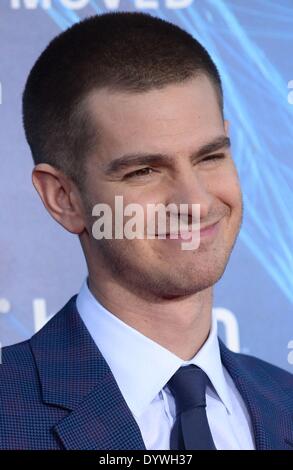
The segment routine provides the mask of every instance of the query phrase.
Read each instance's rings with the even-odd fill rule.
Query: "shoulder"
[[[28,340],[9,346],[3,347],[1,352],[0,371],[0,387],[2,398],[6,396],[9,398],[12,389],[14,396],[18,393],[22,397],[27,397],[39,399],[41,390],[39,367],[37,363],[36,350],[37,348],[39,358],[44,363],[45,373],[50,361],[50,354],[54,353],[56,359],[57,353],[63,347],[65,334],[72,336],[72,329],[77,326],[71,322],[69,313],[73,308],[75,304],[76,296],[73,296],[62,309],[53,316],[43,327]],[[55,363],[52,367],[58,366]]]
[[[8,392],[13,387],[14,392],[24,387],[24,384],[30,384],[30,391],[37,382],[37,371],[30,345],[28,340],[20,343],[2,348],[0,371],[0,385],[2,392],[2,399],[6,389]]]
[[[293,374],[273,364],[266,361],[253,356],[239,353],[230,353],[237,356],[238,360],[252,376],[254,376],[260,380],[265,379],[269,379],[274,382],[285,391],[292,395],[293,389]]]
[[[16,372],[19,368],[20,372],[21,370],[29,368],[33,365],[33,358],[29,344],[29,340],[9,346],[3,347],[1,353],[1,357],[0,374],[9,374],[10,370]]]
[[[0,366],[0,394],[1,398],[0,413],[0,449],[9,448],[14,448],[14,440],[18,434],[25,435],[25,431],[29,426],[29,421],[39,408],[41,400],[41,387],[39,382],[38,375],[31,349],[28,341],[2,348],[2,360]],[[18,443],[22,442],[20,438]]]
[[[53,449],[60,448],[55,439],[51,430],[55,424],[67,414],[67,410],[61,407],[48,406],[44,394],[39,367],[33,345],[37,346],[39,357],[43,362],[43,376],[47,379],[49,367],[53,371],[58,365],[58,349],[56,353],[56,342],[62,345],[64,332],[60,325],[59,313],[54,317],[39,331],[31,339],[2,349],[2,357],[0,368],[0,449]],[[50,354],[53,350],[57,359],[50,364]]]

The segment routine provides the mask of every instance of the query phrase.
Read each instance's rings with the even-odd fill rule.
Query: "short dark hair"
[[[35,163],[48,163],[61,170],[80,185],[84,176],[84,160],[97,143],[97,132],[83,103],[91,91],[104,87],[117,91],[140,92],[162,87],[168,84],[181,82],[202,73],[209,77],[215,86],[222,115],[223,115],[223,95],[220,75],[215,65],[205,48],[187,32],[173,24],[145,13],[137,12],[114,12],[90,17],[74,25],[53,39],[37,60],[28,77],[23,95],[23,122],[26,136]]]

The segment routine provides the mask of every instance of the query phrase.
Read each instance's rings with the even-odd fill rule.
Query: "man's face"
[[[96,240],[91,236],[86,249],[89,270],[100,266],[113,280],[142,295],[168,298],[193,294],[214,284],[223,273],[241,225],[242,215],[242,202],[238,176],[227,143],[227,126],[223,122],[214,86],[207,77],[202,75],[180,84],[168,85],[161,89],[140,93],[111,92],[104,89],[94,92],[88,100],[91,115],[95,122],[99,133],[99,148],[87,161],[87,180],[83,196],[91,208],[98,203],[110,204],[114,214],[115,195],[123,196],[124,204],[138,203],[146,210],[147,204],[154,203],[170,204],[200,204],[200,222],[202,227],[218,222],[214,233],[202,235],[199,248],[191,250],[182,250],[181,240],[161,239],[150,239]],[[210,143],[218,143],[218,147],[206,149],[205,153],[196,156],[199,150]],[[157,155],[157,157],[145,157],[140,161],[129,159],[129,155]],[[87,222],[89,233],[95,218],[89,217]]]

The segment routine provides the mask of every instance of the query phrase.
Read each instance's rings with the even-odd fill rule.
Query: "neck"
[[[147,301],[137,296],[125,288],[110,280],[101,282],[96,276],[89,274],[89,278],[88,282],[90,290],[97,300],[108,310],[122,321],[170,351],[179,357],[184,360],[190,360],[200,349],[208,337],[211,325],[212,299],[213,295],[212,286],[191,296],[178,298],[170,300],[160,299]]]

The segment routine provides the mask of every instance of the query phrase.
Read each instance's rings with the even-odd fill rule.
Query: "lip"
[[[164,239],[165,239],[173,241],[189,241],[194,236],[198,235],[198,231],[190,231],[186,230],[186,231],[176,233],[161,234],[163,240]],[[220,220],[216,222],[200,229],[200,239],[205,239],[213,236],[217,233],[219,226],[219,224]],[[156,238],[160,238],[158,234],[157,233]]]
[[[217,222],[201,229],[200,230],[200,236],[206,236],[214,234],[217,231],[219,224],[220,221],[217,221]]]

